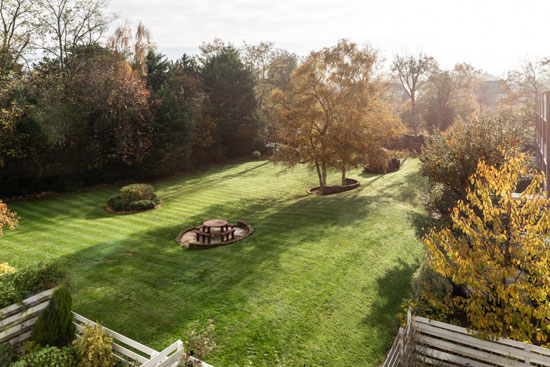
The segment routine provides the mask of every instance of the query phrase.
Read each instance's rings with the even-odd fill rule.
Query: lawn
[[[362,175],[359,170],[351,171],[349,176],[362,182],[360,189],[324,197],[305,194],[306,188],[315,184],[315,174],[301,167],[285,172],[268,161],[240,162],[198,170],[154,185],[165,205],[159,210],[121,217],[104,211],[106,199],[119,191],[116,187],[47,198],[9,203],[21,217],[20,226],[0,239],[0,259],[18,267],[43,259],[63,261],[69,271],[75,311],[158,350],[166,347],[195,325],[203,326],[214,320],[217,349],[204,360],[218,367],[242,366],[374,366],[381,362],[397,330],[399,306],[410,291],[410,278],[419,265],[422,254],[419,230],[427,220],[419,194],[425,184],[418,174],[418,160],[408,159],[400,171],[386,175]],[[252,236],[236,244],[202,251],[184,250],[176,244],[175,237],[184,228],[199,224],[210,217],[246,221],[257,230]],[[337,181],[338,173],[334,171],[332,178]]]

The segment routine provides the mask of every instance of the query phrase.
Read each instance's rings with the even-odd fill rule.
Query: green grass
[[[106,198],[117,193],[117,188],[9,203],[21,217],[20,226],[0,239],[0,259],[18,267],[43,259],[60,259],[69,269],[75,311],[158,350],[183,337],[193,324],[206,325],[213,318],[217,349],[204,360],[216,366],[373,366],[382,362],[397,330],[399,306],[410,291],[410,278],[419,265],[422,253],[419,231],[426,218],[419,196],[424,183],[418,174],[418,161],[409,158],[400,171],[386,175],[363,175],[358,171],[350,171],[350,177],[361,179],[362,185],[358,190],[324,197],[306,195],[305,188],[315,185],[315,175],[302,167],[284,173],[268,161],[235,163],[192,172],[175,179],[153,184],[164,203],[163,209],[121,217],[104,211]],[[176,244],[175,237],[184,228],[199,224],[209,218],[225,218],[232,221],[243,220],[251,224],[257,232],[245,240],[229,246],[199,251],[184,250]],[[332,177],[336,182],[338,175],[336,171]]]

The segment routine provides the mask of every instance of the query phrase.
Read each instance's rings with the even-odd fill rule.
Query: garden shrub
[[[370,174],[384,174],[394,172],[400,169],[401,163],[400,159],[396,155],[396,153],[383,148],[376,154],[370,155],[368,156],[367,163],[364,167],[364,172]]]
[[[458,201],[466,199],[466,191],[470,184],[470,178],[476,171],[478,162],[481,158],[489,165],[501,165],[504,161],[504,154],[515,149],[523,149],[526,139],[525,128],[514,121],[503,118],[487,115],[456,121],[448,131],[436,134],[428,138],[425,143],[425,148],[420,156],[421,168],[421,174],[427,178],[431,191],[439,191],[440,196],[432,192],[430,207],[445,216]]]
[[[120,189],[120,195],[122,199],[127,203],[143,200],[149,200],[153,199],[153,194],[154,194],[152,186],[147,184],[134,184],[125,186]]]
[[[112,353],[113,339],[111,336],[107,335],[99,323],[92,325],[86,325],[84,326],[81,338],[75,340],[73,344],[76,346],[80,360],[79,367],[113,367],[114,361],[114,357]]]
[[[134,184],[132,185],[124,186],[120,191],[121,195],[111,196],[106,204],[115,212],[123,212],[127,211],[131,212],[149,210],[154,208],[161,202],[153,191],[153,187],[151,185],[141,184]]]
[[[128,204],[128,209],[131,211],[136,211],[153,209],[156,205],[154,201],[148,200],[141,200],[133,202],[132,202]]]
[[[32,340],[38,344],[44,346],[48,345],[61,347],[70,343],[75,338],[75,328],[71,314],[72,300],[69,290],[63,286],[59,286],[53,293],[46,309],[41,313],[37,323],[33,326],[32,333]]]
[[[1,276],[8,273],[15,273],[16,271],[17,270],[13,267],[9,266],[9,264],[7,263],[0,263],[0,276]]]
[[[260,159],[261,157],[261,153],[259,151],[255,151],[252,153],[252,157],[255,159]]]
[[[0,308],[2,308],[21,301],[26,298],[31,296],[44,290],[52,288],[60,284],[65,277],[65,273],[58,263],[50,263],[40,262],[36,264],[28,266],[16,272],[4,273],[0,278]]]
[[[13,362],[17,359],[17,353],[15,349],[9,342],[5,342],[0,344],[0,367],[7,367]]]
[[[10,365],[10,367],[79,367],[78,361],[79,359],[76,350],[73,346],[67,346],[63,348],[53,347],[45,347],[32,352],[22,357],[16,362]]]
[[[434,317],[442,319],[446,318],[444,310],[434,306],[433,300],[437,300],[442,303],[451,297],[453,292],[453,285],[450,280],[426,265],[422,265],[413,276],[411,283],[412,287],[414,303],[414,309],[417,314],[430,317]]]

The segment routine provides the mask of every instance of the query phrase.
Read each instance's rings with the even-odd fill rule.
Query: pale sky
[[[302,55],[335,44],[339,38],[347,38],[358,43],[369,43],[381,51],[388,61],[395,52],[405,50],[422,51],[436,58],[443,67],[450,67],[457,62],[467,62],[497,76],[517,66],[521,59],[550,56],[550,0],[365,0],[361,1],[287,0],[258,1],[242,0],[111,0],[110,9],[122,18],[135,22],[141,20],[151,31],[154,41],[162,52],[173,58],[179,57],[184,51],[193,52],[202,42],[220,38],[241,47],[243,41],[254,43],[262,41],[274,41],[277,46]]]

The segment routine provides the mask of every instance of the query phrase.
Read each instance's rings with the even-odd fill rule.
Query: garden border
[[[343,192],[352,190],[357,188],[360,186],[360,182],[358,180],[350,178],[346,178],[346,185],[329,185],[325,186],[325,194],[317,193],[313,192],[316,190],[320,190],[320,186],[309,188],[305,191],[309,194],[319,196],[324,196]]]

